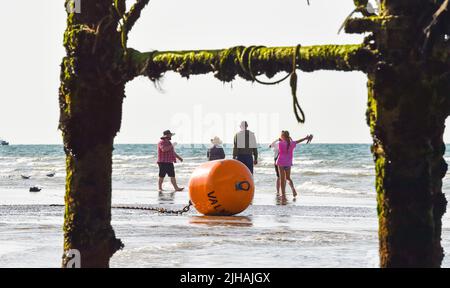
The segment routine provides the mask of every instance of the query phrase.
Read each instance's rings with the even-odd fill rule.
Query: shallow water
[[[335,199],[322,199],[304,196],[296,202],[289,201],[286,205],[277,205],[277,201],[268,197],[256,197],[252,206],[237,217],[213,217],[201,216],[194,210],[182,216],[167,216],[146,211],[113,209],[113,225],[117,235],[126,245],[124,250],[118,252],[112,259],[111,266],[116,267],[371,267],[377,265],[377,246],[375,209],[365,201],[349,201],[349,206],[337,205]],[[0,267],[39,267],[58,266],[60,262],[62,238],[61,228],[62,224],[63,208],[44,205],[0,205],[0,244]],[[188,195],[178,193],[173,200],[159,198],[152,206],[180,208],[184,205],[171,203],[185,203]]]
[[[182,216],[168,216],[146,211],[113,209],[113,226],[117,235],[126,244],[125,249],[116,253],[111,262],[112,267],[378,267],[378,253],[377,224],[373,166],[368,145],[304,145],[297,151],[293,175],[300,197],[294,202],[289,194],[286,203],[281,203],[275,198],[272,153],[266,148],[261,149],[260,165],[256,168],[255,181],[257,189],[252,207],[235,217],[207,217],[199,215],[194,209]],[[50,207],[49,204],[62,204],[64,196],[64,156],[60,146],[11,146],[6,149],[0,149],[0,267],[58,267],[61,263],[63,207]],[[179,209],[189,201],[187,192],[158,194],[155,190],[157,169],[155,163],[154,147],[147,145],[118,145],[114,153],[113,205],[138,205]],[[186,185],[191,172],[204,161],[204,149],[178,146],[179,152],[185,157],[185,163],[176,165],[179,183]],[[446,251],[450,251],[450,218],[447,213],[444,217],[443,244]],[[38,193],[28,193],[28,187],[35,184],[42,186],[43,190]],[[450,267],[450,257],[445,257],[443,267]],[[51,171],[56,171],[55,177],[50,178],[44,175]],[[444,191],[450,191],[448,182],[444,178]],[[29,180],[22,180],[20,174],[31,176]]]

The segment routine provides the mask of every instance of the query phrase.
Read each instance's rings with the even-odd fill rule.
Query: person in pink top
[[[309,135],[302,139],[295,141],[292,140],[288,131],[282,131],[281,134],[280,140],[278,144],[278,157],[276,161],[280,177],[281,195],[283,197],[285,197],[286,186],[286,182],[289,183],[293,193],[293,196],[296,197],[297,193],[293,182],[291,178],[291,168],[293,164],[293,154],[297,144],[307,140],[307,144],[311,142],[313,136]]]

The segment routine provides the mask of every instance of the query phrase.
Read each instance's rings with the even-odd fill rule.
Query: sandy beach
[[[233,217],[211,217],[199,215],[194,209],[182,216],[163,215],[146,211],[113,209],[113,226],[118,237],[124,241],[125,248],[112,257],[111,267],[378,267],[378,244],[375,200],[333,197],[302,196],[295,203],[291,200],[285,205],[280,205],[272,195],[256,194],[254,204],[240,215]],[[10,205],[0,205],[0,267],[59,267],[62,250],[62,232],[63,208],[40,204],[31,204],[36,202],[62,203],[62,198],[51,195],[61,194],[56,191],[48,191],[38,195],[26,205],[18,204],[14,197],[9,198]],[[157,193],[129,191],[117,191],[113,200],[113,205],[135,205],[145,197],[147,203],[138,205],[145,207],[154,207],[181,208],[187,201],[187,193],[179,193],[172,196],[170,192],[158,197]],[[450,217],[444,217],[443,245],[445,249],[450,249]],[[15,194],[19,200],[25,192],[11,190],[9,194]],[[443,267],[450,267],[450,259],[445,257]]]

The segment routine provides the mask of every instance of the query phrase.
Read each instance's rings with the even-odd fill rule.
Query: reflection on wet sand
[[[287,205],[289,202],[286,196],[287,195],[277,195],[276,198],[276,205]]]
[[[249,227],[254,226],[250,217],[242,216],[192,216],[194,217],[190,217],[189,223],[192,224],[197,224],[211,226],[232,226],[245,227]]]
[[[158,203],[161,204],[174,204],[175,192],[162,192],[160,191],[158,195]]]
[[[289,200],[287,199],[286,195],[279,195],[279,193],[276,197],[276,205],[286,205],[290,204]],[[292,200],[293,203],[296,202],[296,198],[294,197]]]
[[[289,224],[292,218],[292,216],[290,215],[277,215],[274,217],[274,221],[277,223],[282,224]]]

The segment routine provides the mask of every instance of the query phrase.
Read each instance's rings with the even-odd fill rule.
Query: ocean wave
[[[313,159],[301,159],[303,160],[298,160],[297,163],[299,163],[301,165],[314,165],[321,164],[327,161],[325,160],[321,160],[317,159],[311,160]],[[295,159],[294,160],[295,162]]]
[[[344,175],[357,176],[374,176],[375,174],[373,170],[374,169],[366,169],[344,168],[324,168],[310,169],[306,169],[301,167],[299,168],[294,166],[291,171],[293,172],[291,173],[299,173],[305,175],[309,175],[314,176],[312,175],[334,174]]]
[[[156,159],[155,155],[113,155],[113,162],[116,161],[128,161],[145,160]]]
[[[358,195],[369,194],[373,194],[373,192],[369,191],[364,191],[366,192],[337,187],[333,187],[333,186],[316,183],[309,181],[307,181],[296,187],[299,191],[308,191],[316,193],[320,193],[341,194]]]
[[[158,167],[159,166],[155,163],[147,163],[137,164],[129,163],[125,164],[115,163],[113,165],[113,170],[129,171],[132,172],[138,171],[144,169],[157,169]]]
[[[184,167],[182,166],[191,167],[197,167],[206,162],[207,162],[206,159],[205,161],[199,162],[188,162],[182,161],[184,162],[178,162],[175,164],[177,168],[178,167]]]
[[[364,169],[367,169],[374,170],[375,165],[362,165],[360,166]]]
[[[307,166],[314,165],[323,164],[327,162],[329,160],[319,159],[298,159],[294,158],[294,161],[295,165],[303,166]],[[262,158],[264,159],[259,159],[258,164],[258,166],[267,167],[273,167],[274,163],[274,161],[272,158],[268,159],[266,158]]]

